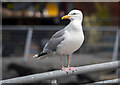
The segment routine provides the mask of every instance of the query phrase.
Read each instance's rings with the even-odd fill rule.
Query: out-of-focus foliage
[[[110,15],[109,10],[110,12],[108,5],[105,4],[107,3],[101,3],[103,4],[99,3],[94,3],[95,7],[97,12],[95,14],[97,19],[100,19],[99,24],[100,25],[108,25],[110,23],[108,21],[110,16],[109,13]]]
[[[109,10],[108,4],[107,6],[105,3],[100,4],[102,3],[94,3],[95,9],[96,7],[96,12],[93,14],[88,16],[84,16],[84,25],[87,26],[105,26],[109,25],[109,17],[110,19]]]
[[[102,3],[94,3],[94,5],[96,9],[96,13],[93,14],[88,16],[84,16],[84,23],[83,21],[84,26],[90,27],[93,26],[93,27],[98,26],[108,26],[109,24],[108,19],[109,21],[109,7],[106,7],[108,6],[104,3],[100,4]],[[103,33],[99,31],[95,30],[91,30],[93,31],[88,31],[87,35],[88,33],[88,42],[87,40],[88,45],[93,45],[93,44],[98,42],[100,40]]]

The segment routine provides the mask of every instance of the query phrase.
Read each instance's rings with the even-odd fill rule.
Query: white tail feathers
[[[37,58],[38,58],[38,54],[37,54],[32,57]]]
[[[40,56],[38,55],[40,54],[37,54],[33,56],[34,58],[41,59],[46,59],[48,57],[46,55]]]

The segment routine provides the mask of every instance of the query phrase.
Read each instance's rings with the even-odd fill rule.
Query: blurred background
[[[4,64],[0,68],[3,72],[2,77],[2,79],[6,79],[21,76],[29,75],[29,74],[46,72],[61,68],[60,65],[60,59],[58,55],[52,55],[48,57],[49,58],[43,60],[35,59],[32,56],[37,53],[41,52],[43,47],[54,33],[59,30],[64,28],[70,21],[71,20],[61,20],[62,16],[67,14],[73,9],[78,9],[82,11],[84,16],[83,23],[83,28],[85,36],[85,40],[84,43],[81,48],[72,55],[73,56],[71,60],[71,66],[81,66],[93,64],[118,60],[120,56],[120,52],[119,51],[120,47],[118,42],[119,40],[118,36],[120,35],[120,32],[118,28],[119,23],[120,19],[120,11],[118,11],[120,7],[118,2],[115,3],[111,2],[3,2],[2,5],[2,39],[0,39],[1,42],[2,40],[2,51],[0,51],[2,55],[1,60],[2,58],[2,64]],[[103,71],[90,73],[86,74],[80,74],[72,76],[68,78],[64,77],[57,79],[59,83],[63,83],[66,85],[69,83],[78,83],[78,85],[86,83],[91,82],[116,78],[118,77],[118,70],[112,69],[108,71]],[[49,81],[45,80],[47,81],[43,81],[40,83],[48,83]],[[67,57],[64,57],[64,63],[66,58]]]

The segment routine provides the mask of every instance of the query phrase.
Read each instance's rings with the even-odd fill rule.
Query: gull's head
[[[82,20],[83,19],[83,15],[81,11],[79,10],[73,10],[69,12],[68,15],[63,16],[62,19],[67,19],[74,20],[78,19],[76,20]]]

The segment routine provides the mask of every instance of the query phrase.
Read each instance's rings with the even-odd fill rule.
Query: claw
[[[62,67],[62,70],[68,73],[69,69],[68,67],[66,68]]]
[[[75,67],[65,67],[67,68],[63,67],[62,66],[62,70],[68,73],[69,70],[72,70],[73,72],[77,70]]]
[[[75,67],[68,67],[69,69],[73,71],[73,72],[77,70]]]

